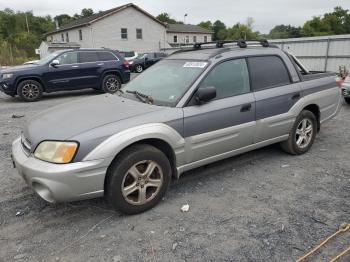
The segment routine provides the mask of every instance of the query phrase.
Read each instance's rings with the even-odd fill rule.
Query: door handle
[[[301,94],[299,93],[294,94],[291,98],[292,100],[296,100],[300,98],[301,96]]]
[[[80,66],[76,65],[73,65],[72,68],[78,68]]]
[[[96,65],[101,66],[105,64],[103,63],[100,63]]]
[[[251,110],[252,105],[250,104],[246,104],[242,106],[240,112],[246,112]]]

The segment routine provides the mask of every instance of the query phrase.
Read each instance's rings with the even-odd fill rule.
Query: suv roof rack
[[[184,45],[180,47],[181,49],[173,53],[178,53],[182,52],[198,50],[205,49],[209,49],[222,48],[226,45],[231,44],[235,44],[240,48],[245,48],[249,46],[254,46],[259,45],[263,47],[279,48],[277,46],[269,43],[267,39],[251,40],[244,40],[240,39],[242,40],[224,40],[220,41],[204,42]]]

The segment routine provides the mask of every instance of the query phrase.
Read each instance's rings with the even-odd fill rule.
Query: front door
[[[46,83],[47,91],[55,91],[67,89],[75,89],[77,85],[77,79],[80,75],[79,68],[77,52],[74,51],[70,52],[66,52],[55,58],[59,61],[59,65],[54,66],[50,65],[47,71],[43,74],[43,78]]]
[[[201,105],[192,105],[184,108],[184,134],[186,141],[186,157],[187,163],[198,161],[214,156],[226,153],[247,146],[252,145],[255,123],[255,104],[254,95],[250,92],[249,75],[245,59],[236,59],[222,62],[214,67],[200,84],[199,87],[203,87],[214,86],[217,91],[217,95],[216,99]]]

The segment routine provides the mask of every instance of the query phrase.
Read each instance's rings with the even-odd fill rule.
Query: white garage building
[[[69,43],[71,42],[79,44],[81,48],[100,48],[102,47],[126,51],[132,50],[140,52],[145,52],[156,51],[168,46],[166,39],[166,25],[144,10],[133,4],[128,4],[98,13],[89,17],[76,20],[64,26],[46,34],[47,41],[53,43]],[[44,51],[39,52],[44,53]]]

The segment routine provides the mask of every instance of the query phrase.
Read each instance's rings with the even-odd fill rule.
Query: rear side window
[[[99,59],[97,53],[98,52],[93,52],[87,51],[89,52],[80,52],[80,62],[83,63],[90,62],[94,62],[99,61]]]
[[[117,60],[117,59],[112,53],[108,52],[99,52],[98,55],[99,61],[106,61]]]
[[[287,68],[280,57],[276,56],[264,56],[262,57],[252,57],[248,58],[249,67],[250,71],[252,87],[254,91],[257,91],[269,88],[285,85],[291,83]]]
[[[205,87],[214,86],[216,89],[217,95],[216,99],[230,97],[250,92],[249,77],[248,71],[245,59],[237,59],[223,62],[218,65],[208,74],[204,80],[200,85],[200,87]]]

